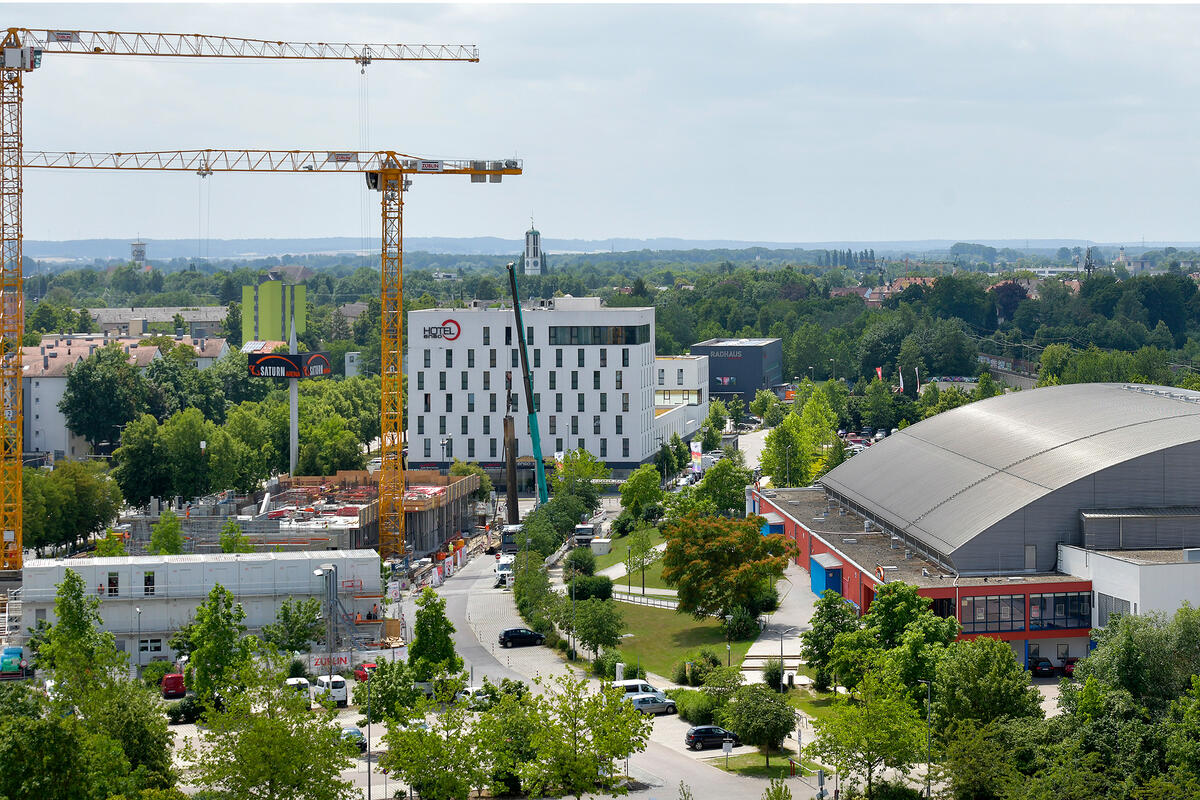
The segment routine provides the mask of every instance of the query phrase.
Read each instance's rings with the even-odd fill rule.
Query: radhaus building
[[[707,373],[704,359],[655,359],[653,307],[606,307],[596,297],[563,297],[523,304],[522,313],[543,457],[582,448],[606,463],[618,480],[654,457],[661,443],[677,433],[687,441],[707,416]],[[531,489],[534,480],[532,446],[514,314],[511,307],[490,308],[475,302],[471,307],[415,310],[408,313],[408,461],[413,469],[447,469],[455,459],[480,464],[500,486],[504,483],[503,419],[510,412],[514,420],[519,489]],[[662,398],[666,388],[677,389],[670,404],[656,405],[656,389]]]
[[[767,517],[766,528],[794,541],[815,593],[833,588],[861,612],[867,609],[881,584],[899,580],[916,586],[939,614],[958,619],[964,639],[985,634],[1010,642],[1019,658],[1046,657],[1055,663],[1088,653],[1091,628],[1105,625],[1114,613],[1173,613],[1183,602],[1200,603],[1200,392],[1130,384],[1077,384],[1006,394],[949,411],[897,432],[831,471],[812,489],[748,489],[748,509]]]

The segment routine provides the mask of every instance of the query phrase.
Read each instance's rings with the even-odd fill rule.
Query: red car
[[[1069,678],[1073,676],[1074,669],[1076,664],[1079,659],[1078,657],[1068,657],[1062,660],[1061,671],[1062,675]]]
[[[161,690],[163,698],[176,698],[186,696],[186,688],[184,680],[184,675],[181,673],[169,673],[164,675],[161,681]]]
[[[361,682],[368,682],[370,675],[378,666],[374,663],[365,663],[360,665],[355,669],[354,674],[356,681]]]

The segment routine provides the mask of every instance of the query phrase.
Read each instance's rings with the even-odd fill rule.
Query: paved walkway
[[[793,672],[801,662],[799,634],[810,629],[809,625],[817,598],[811,591],[808,574],[792,562],[785,571],[783,578],[777,585],[780,595],[780,604],[778,609],[768,617],[767,622],[757,639],[750,647],[742,665],[743,675],[747,682],[762,682],[762,667],[769,658],[780,658],[781,654],[786,672]]]

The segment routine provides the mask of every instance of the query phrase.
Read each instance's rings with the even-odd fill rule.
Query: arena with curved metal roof
[[[1200,522],[1195,507],[1200,506],[1200,392],[1134,384],[1073,384],[1005,394],[948,411],[895,433],[829,472],[820,480],[827,492],[933,559],[960,573],[1049,572],[1056,568],[1058,544],[1144,549],[1200,546]]]

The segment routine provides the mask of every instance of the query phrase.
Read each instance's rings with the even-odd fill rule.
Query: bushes
[[[723,660],[717,652],[710,648],[703,648],[696,653],[686,658],[675,667],[672,679],[675,684],[690,686],[701,686],[712,670],[723,665]]]
[[[577,547],[567,554],[563,565],[564,577],[568,579],[573,575],[593,576],[595,568],[595,557],[590,547]]]
[[[592,664],[593,675],[606,680],[615,680],[616,664],[622,662],[623,658],[619,652],[611,650],[605,650]],[[625,663],[624,674],[624,679],[645,678],[646,674],[645,669],[637,665]]]
[[[571,600],[572,592],[574,586],[574,600],[579,601],[594,598],[605,600],[611,599],[613,590],[613,581],[605,576],[577,575],[568,584],[566,598]]]
[[[781,691],[783,682],[784,672],[783,664],[781,660],[776,658],[769,658],[766,663],[763,670],[764,676],[764,681],[772,690],[777,692]]]
[[[731,619],[725,623],[726,633],[730,640],[744,640],[757,636],[760,630],[757,618],[751,610],[741,606],[736,606],[730,614]]]
[[[142,679],[147,687],[153,688],[160,688],[163,676],[175,671],[171,663],[164,661],[155,661],[145,665],[142,669]]]
[[[204,707],[195,696],[190,695],[177,702],[168,705],[166,711],[169,724],[188,724],[196,722],[204,712]]]
[[[755,615],[774,612],[779,608],[779,594],[775,584],[765,584],[752,596],[750,611]]]
[[[694,689],[672,689],[665,693],[676,702],[678,716],[694,725],[704,725],[713,724],[715,711],[718,707],[717,699],[707,692]]]
[[[297,659],[293,659],[289,665],[287,678],[307,678],[308,674],[307,667],[304,661]]]
[[[614,537],[618,537],[625,536],[632,532],[638,524],[639,520],[633,515],[624,509],[613,522],[611,526],[611,531]]]

